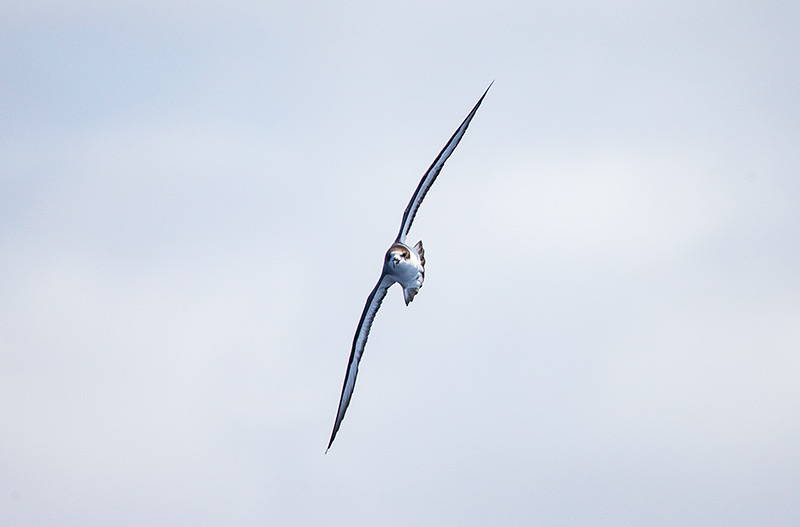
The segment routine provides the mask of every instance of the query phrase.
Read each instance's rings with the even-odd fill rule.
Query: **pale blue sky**
[[[800,10],[795,2],[521,2],[288,3],[159,2],[5,2],[0,9],[0,503],[2,525],[304,525],[791,526],[800,521],[800,148]],[[409,198],[425,170],[491,80],[496,83],[418,213],[408,241],[424,240],[427,260],[426,285],[408,309],[398,288],[390,291],[373,327],[352,404],[331,451],[325,456],[355,326]]]

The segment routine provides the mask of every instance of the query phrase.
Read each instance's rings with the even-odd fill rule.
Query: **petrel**
[[[336,418],[326,452],[334,440],[344,417],[353,393],[359,366],[374,318],[389,289],[396,282],[402,286],[405,304],[409,305],[423,284],[425,259],[421,240],[411,247],[404,243],[415,216],[425,196],[447,160],[458,144],[492,84],[491,83],[484,93],[424,174],[405,210],[397,237],[386,253],[380,278],[368,297],[355,334],[345,376]]]

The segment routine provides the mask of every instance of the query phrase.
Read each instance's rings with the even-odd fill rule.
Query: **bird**
[[[412,247],[406,244],[406,239],[416,214],[423,200],[448,159],[460,141],[494,81],[492,81],[470,112],[423,175],[404,212],[399,232],[395,240],[386,252],[380,277],[368,297],[355,333],[348,362],[336,417],[326,452],[330,449],[343,420],[353,394],[360,361],[363,355],[373,321],[390,287],[396,283],[401,285],[406,306],[411,303],[423,284],[425,272],[425,255],[421,240]]]

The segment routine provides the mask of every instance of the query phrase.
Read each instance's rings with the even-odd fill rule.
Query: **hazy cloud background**
[[[799,10],[797,2],[597,2],[211,3],[161,0],[148,2],[4,2],[0,12],[0,523],[11,526],[118,525],[797,525],[800,520],[800,81]],[[419,212],[410,239],[424,239],[428,261],[425,287],[409,309],[393,289],[376,319],[352,404],[333,448],[324,456],[357,320],[418,179],[491,80],[496,84]]]

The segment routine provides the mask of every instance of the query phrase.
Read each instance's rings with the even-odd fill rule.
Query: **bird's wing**
[[[330,447],[337,433],[353,394],[359,363],[363,354],[370,330],[375,316],[381,304],[394,280],[383,273],[380,279],[369,295],[355,334],[344,381],[338,409],[333,429],[326,452]]]
[[[485,96],[492,84],[491,83],[468,115],[444,147],[422,178],[411,199],[405,210],[399,233],[396,241],[404,243],[415,216],[426,194],[432,185],[446,161],[459,143],[472,119],[480,106]]]

